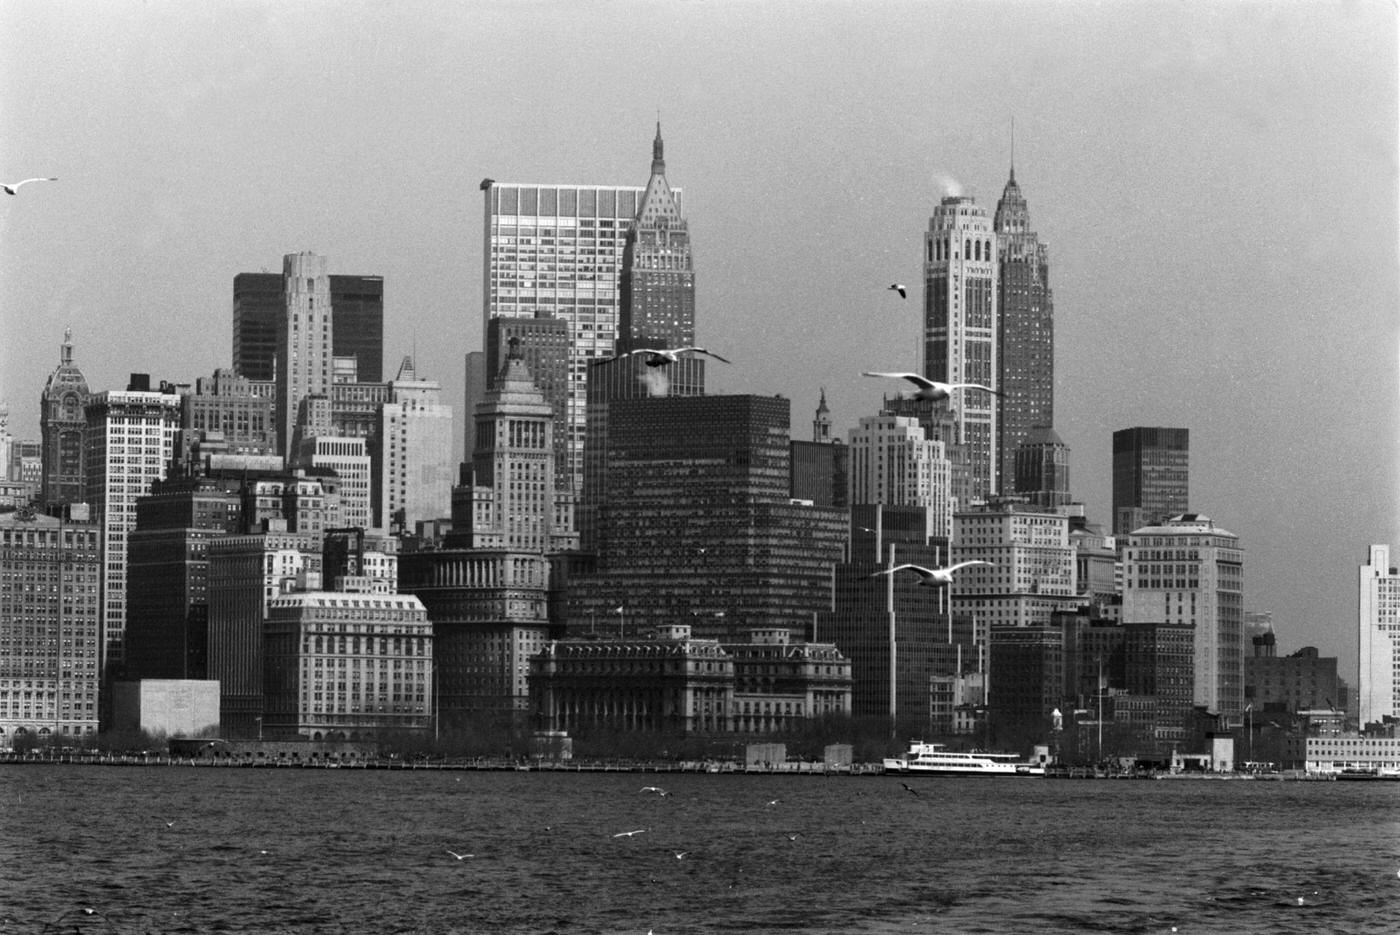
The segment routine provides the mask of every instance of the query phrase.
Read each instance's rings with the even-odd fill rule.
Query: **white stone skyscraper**
[[[1359,567],[1358,588],[1359,675],[1359,720],[1361,725],[1381,721],[1385,716],[1400,717],[1400,575],[1391,563],[1390,546],[1373,544],[1370,548],[1367,563]]]
[[[848,502],[852,504],[882,504],[892,506],[917,506],[927,508],[928,525],[924,536],[952,537],[951,469],[942,441],[930,440],[915,417],[882,414],[862,418],[857,428],[850,430],[848,437]]]
[[[412,358],[406,357],[389,386],[390,401],[381,405],[379,429],[380,451],[379,489],[375,497],[379,528],[387,529],[400,526],[411,533],[419,521],[442,519],[449,516],[455,465],[452,450],[453,410],[441,402],[441,387],[439,382],[419,379]]]
[[[997,289],[997,239],[987,214],[969,196],[945,196],[932,215],[924,239],[924,272],[925,294],[922,373],[931,380],[952,383],[975,383],[997,389],[999,376],[998,351],[1000,323]],[[954,490],[962,510],[998,492],[998,398],[982,389],[956,389],[943,405],[951,410],[961,456],[953,466]]]
[[[282,313],[278,320],[276,356],[276,412],[279,453],[289,454],[302,399],[312,395],[330,396],[333,379],[333,321],[330,283],[326,258],[309,252],[303,252],[284,256],[284,300]]]
[[[168,387],[158,391],[141,390],[107,391],[88,396],[85,409],[84,450],[84,496],[100,526],[103,569],[101,588],[102,624],[102,660],[104,672],[109,663],[123,661],[126,617],[128,534],[135,527],[137,498],[150,494],[152,482],[164,478],[173,455],[180,422],[180,396]]]

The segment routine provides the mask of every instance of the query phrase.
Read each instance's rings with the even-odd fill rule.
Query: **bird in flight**
[[[766,805],[770,807],[779,804],[780,799],[775,799],[768,802]]]
[[[915,796],[915,797],[919,797],[920,793],[916,790],[908,785],[907,783],[901,782],[902,787],[909,793]]]
[[[704,348],[691,346],[671,349],[638,348],[626,353],[598,360],[591,362],[595,366],[606,364],[628,357],[640,354],[646,355],[645,364],[649,367],[657,367],[666,366],[677,362],[680,355],[688,353],[706,355],[725,363],[731,363],[727,359]]]
[[[645,786],[638,791],[649,793],[653,793],[663,797],[669,795],[669,792],[659,787],[653,786]]]
[[[867,576],[871,578],[894,574],[902,570],[913,570],[920,578],[919,585],[934,587],[945,587],[951,585],[953,573],[962,568],[975,565],[993,565],[994,563],[981,560],[971,560],[958,563],[945,568],[931,569],[911,563],[902,564]]]
[[[675,857],[679,860],[684,858],[688,853],[687,851],[682,851],[680,852],[675,852]]]
[[[48,177],[40,177],[27,179],[11,184],[0,184],[4,191],[10,195],[16,195],[18,188],[31,182],[46,181],[56,181],[58,178]]]
[[[913,396],[917,398],[937,401],[948,398],[954,389],[965,388],[981,389],[994,395],[1001,395],[998,391],[980,383],[947,383],[931,380],[916,373],[900,372],[862,372],[862,376],[902,379],[909,381],[917,388]]]
[[[632,831],[617,833],[612,835],[613,838],[630,837],[645,832],[646,829],[638,829]]]
[[[899,283],[895,283],[886,287],[890,290],[897,291],[901,298],[907,298],[907,291],[905,286]]]
[[[796,841],[799,836],[799,833],[790,833],[787,838],[791,841]]]
[[[494,184],[495,180],[488,177],[483,179],[480,183],[479,188],[483,191],[489,190]]]
[[[166,821],[166,826],[169,827],[173,827],[174,823],[175,823],[174,820],[170,820]]]
[[[467,858],[471,858],[476,855],[468,853],[466,854],[460,854],[448,849],[445,851],[459,861]]]

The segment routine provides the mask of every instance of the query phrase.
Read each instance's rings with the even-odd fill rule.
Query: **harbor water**
[[[1400,930],[1400,783],[1068,781],[1016,779],[680,774],[328,770],[16,765],[0,767],[0,933],[597,933],[846,932],[1388,933]]]

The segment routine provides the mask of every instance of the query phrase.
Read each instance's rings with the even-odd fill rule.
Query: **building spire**
[[[651,170],[653,174],[664,173],[664,166],[663,143],[661,131],[659,115],[656,126],[656,135],[653,144],[653,161]]]
[[[1015,183],[1014,164],[1015,126],[1014,125],[1014,115],[1011,116],[1011,134],[1010,147],[1011,151],[1010,158],[1010,182]]]

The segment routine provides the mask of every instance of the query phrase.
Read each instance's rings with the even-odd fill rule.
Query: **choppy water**
[[[704,932],[858,932],[1389,933],[1400,930],[1400,783],[1158,782],[930,779],[909,795],[893,777],[858,777],[329,771],[23,765],[0,768],[0,932],[249,933]],[[651,783],[668,789],[665,797],[638,791]]]

